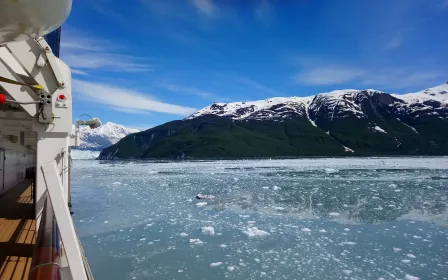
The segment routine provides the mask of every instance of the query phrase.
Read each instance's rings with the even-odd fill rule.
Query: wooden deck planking
[[[35,225],[33,204],[31,196],[31,188],[29,179],[23,181],[0,197],[0,280],[6,280],[27,279],[33,255],[35,239]]]

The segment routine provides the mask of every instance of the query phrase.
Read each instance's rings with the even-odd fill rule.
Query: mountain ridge
[[[133,135],[102,151],[100,158],[106,159],[125,158],[180,158],[247,157],[306,156],[371,155],[397,155],[448,154],[448,83],[421,91],[402,95],[391,94],[376,90],[338,90],[306,97],[276,97],[258,101],[223,103],[214,103],[201,109],[181,121],[173,121]]]

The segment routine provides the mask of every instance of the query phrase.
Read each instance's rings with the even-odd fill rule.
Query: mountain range
[[[196,112],[182,120],[172,121],[156,127],[129,135],[101,152],[100,159],[196,158],[286,157],[309,156],[340,156],[355,155],[360,156],[383,155],[448,155],[448,83],[415,93],[403,94],[391,94],[373,89],[363,90],[347,89],[318,94],[306,97],[276,97],[264,100],[248,102],[214,103]]]
[[[80,145],[74,149],[80,150],[100,151],[116,143],[121,139],[126,136],[133,133],[139,132],[139,130],[125,127],[121,125],[110,122],[107,123],[95,129],[91,129],[87,126],[80,127],[79,136],[80,134]],[[74,125],[72,128],[74,134]]]

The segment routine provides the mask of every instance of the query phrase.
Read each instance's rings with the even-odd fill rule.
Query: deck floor
[[[8,191],[0,197],[0,280],[28,279],[28,275],[34,250],[35,238],[35,225],[33,204],[31,192],[31,180],[24,180],[13,188]]]

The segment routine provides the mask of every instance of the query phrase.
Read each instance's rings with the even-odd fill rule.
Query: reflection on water
[[[448,189],[448,158],[434,158],[306,159],[300,160],[167,162],[100,162],[77,161],[73,171],[72,184],[75,221],[97,279],[258,279],[262,277],[268,279],[337,279],[346,277],[356,279],[404,279],[406,275],[430,279],[443,279],[448,273],[448,213],[447,209]],[[214,195],[214,199],[197,201],[195,197],[198,193]],[[200,229],[205,226],[213,228],[214,235],[206,234]],[[123,270],[112,269],[109,264],[120,261]],[[191,243],[189,239],[200,239],[202,244]]]

